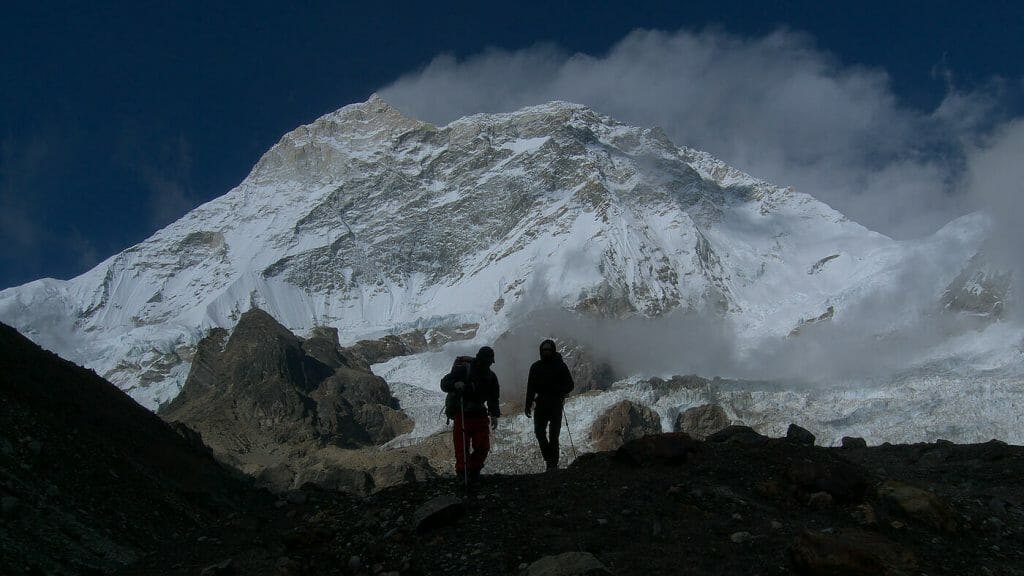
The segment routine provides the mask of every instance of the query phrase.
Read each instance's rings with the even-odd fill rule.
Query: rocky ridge
[[[0,517],[0,574],[106,574],[165,546],[187,544],[186,534],[212,525],[266,497],[251,489],[246,478],[219,464],[198,438],[187,429],[169,425],[99,376],[43,350],[10,327],[0,323]]]
[[[229,337],[223,329],[214,329],[200,344],[182,392],[159,412],[164,419],[193,428],[220,459],[279,491],[312,482],[325,487],[365,493],[385,485],[437,476],[427,456],[407,450],[385,452],[376,448],[411,430],[412,422],[400,409],[384,381],[370,372],[366,359],[367,349],[383,354],[394,341],[387,341],[381,350],[366,341],[354,348],[341,348],[335,330],[318,329],[306,340],[294,335],[267,313],[256,308],[243,314]],[[428,441],[419,450],[429,452]]]

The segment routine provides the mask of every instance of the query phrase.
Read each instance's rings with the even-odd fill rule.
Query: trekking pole
[[[566,412],[563,403],[563,416],[565,420],[566,424],[566,430],[569,438],[573,453],[573,458],[574,460],[578,458],[578,455],[573,440],[571,431],[571,427],[568,416]]]
[[[466,432],[466,426],[464,406],[464,398],[462,394],[459,395],[460,403],[460,420],[463,442],[462,444],[463,460],[464,488],[468,496],[469,488],[468,455],[468,444]]]

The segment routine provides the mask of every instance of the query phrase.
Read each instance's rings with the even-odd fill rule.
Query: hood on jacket
[[[557,351],[557,347],[555,343],[552,339],[546,339],[542,341],[539,347],[539,351],[542,359],[544,359],[543,351],[547,346],[554,350],[553,355],[549,358],[552,360],[562,360],[562,355]]]

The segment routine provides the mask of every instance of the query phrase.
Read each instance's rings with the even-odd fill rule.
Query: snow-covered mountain
[[[811,196],[749,177],[702,152],[675,145],[660,130],[627,126],[579,105],[555,102],[506,114],[469,116],[441,128],[405,116],[375,96],[365,103],[347,106],[285,135],[257,164],[241,185],[71,281],[44,279],[0,292],[0,318],[51,350],[98,371],[151,409],[173,398],[184,380],[195,345],[210,327],[232,327],[241,313],[257,305],[299,334],[321,324],[336,327],[344,341],[422,328],[480,324],[476,343],[492,341],[534,311],[554,306],[612,319],[700,310],[732,325],[739,352],[759,349],[759,343],[797,337],[808,322],[853,322],[883,294],[900,291],[925,307],[980,301],[991,308],[993,297],[957,298],[949,290],[977,295],[986,290],[968,270],[984,240],[988,221],[979,215],[965,216],[924,240],[898,242],[860,226]],[[893,330],[913,320],[914,306],[901,306],[884,319]]]

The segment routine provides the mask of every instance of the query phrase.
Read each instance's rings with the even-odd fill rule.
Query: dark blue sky
[[[960,88],[987,83],[995,76],[1017,81],[1024,76],[1024,10],[1018,2],[748,2],[665,2],[637,3],[557,2],[481,3],[298,2],[290,8],[279,2],[138,2],[126,3],[84,2],[9,2],[0,21],[0,271],[0,288],[47,276],[67,279],[141,240],[200,203],[220,195],[239,183],[262,153],[286,131],[348,103],[364,100],[370,93],[446,51],[465,58],[489,47],[516,49],[550,41],[569,51],[600,55],[635,28],[697,30],[714,27],[742,36],[760,36],[782,27],[807,33],[843,64],[884,68],[902,105],[928,111],[943,100],[947,86],[941,71],[950,71]],[[1017,98],[1015,115],[1024,108]]]

